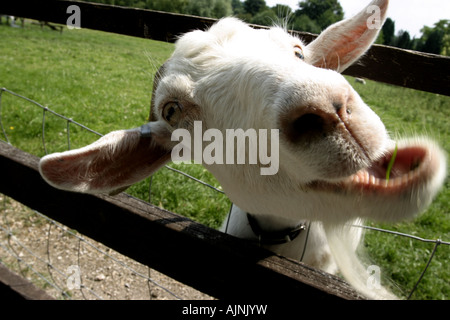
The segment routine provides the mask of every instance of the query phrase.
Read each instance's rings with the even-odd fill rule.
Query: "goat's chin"
[[[404,139],[397,142],[397,147],[386,151],[380,158],[367,167],[339,181],[313,181],[308,186],[318,191],[338,193],[344,193],[357,196],[363,201],[374,201],[379,203],[378,209],[387,206],[385,210],[397,213],[393,215],[388,212],[381,217],[377,215],[381,220],[394,221],[411,217],[425,209],[436,195],[443,183],[446,176],[446,158],[442,150],[433,142],[425,138],[414,138],[410,139]]]

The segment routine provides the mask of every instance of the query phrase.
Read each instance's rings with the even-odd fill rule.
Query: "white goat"
[[[256,240],[273,251],[304,262],[332,273],[339,271],[356,289],[371,298],[393,298],[388,290],[367,287],[369,275],[355,252],[362,235],[361,228],[350,227],[366,219],[381,221],[396,221],[415,216],[429,205],[443,183],[446,167],[444,154],[435,143],[425,138],[415,138],[392,141],[379,117],[367,106],[340,73],[362,56],[377,37],[379,29],[366,26],[373,17],[373,11],[365,9],[354,17],[332,25],[308,46],[278,26],[267,30],[256,30],[233,18],[223,19],[206,31],[194,31],[186,34],[177,41],[174,53],[161,69],[155,83],[152,104],[153,121],[139,128],[112,132],[85,148],[45,156],[40,163],[40,172],[47,182],[58,188],[86,193],[111,193],[119,191],[150,175],[171,159],[171,151],[178,143],[171,140],[172,132],[180,128],[193,133],[194,121],[202,121],[202,130],[217,129],[225,135],[226,129],[279,129],[279,171],[274,175],[260,175],[263,163],[238,165],[212,163],[204,165],[218,180],[235,206],[222,229],[238,237]],[[374,0],[369,5],[379,8],[379,24],[385,20],[388,0]],[[388,180],[386,172],[396,144],[399,148]]]

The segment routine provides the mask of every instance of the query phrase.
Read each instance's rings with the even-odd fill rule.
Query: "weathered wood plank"
[[[106,245],[177,280],[215,297],[232,299],[243,298],[280,299],[284,298],[329,299],[362,299],[350,286],[340,279],[295,261],[278,256],[247,241],[235,238],[204,226],[179,215],[158,208],[124,194],[113,197],[107,196],[96,196],[67,192],[55,189],[43,181],[37,169],[39,159],[0,141],[0,192]]]
[[[14,300],[54,300],[54,298],[50,296],[44,291],[38,288],[32,283],[24,278],[12,272],[8,269],[0,262],[0,295],[2,302]]]
[[[450,96],[450,57],[447,57],[414,51],[379,45],[374,45],[363,58],[343,72],[345,74],[364,78],[413,89]]]
[[[217,20],[213,19],[170,13],[75,1],[49,0],[12,0],[2,4],[2,13],[51,22],[65,24],[72,13],[67,13],[67,8],[73,4],[79,6],[81,13],[81,27],[132,36],[172,42],[182,34],[195,29],[204,29],[210,26]],[[355,76],[404,87],[450,96],[450,57],[422,53],[385,46],[374,45],[362,59],[345,71],[347,75]],[[292,32],[308,42],[317,36],[308,33]],[[266,28],[261,26],[253,26],[260,28]]]

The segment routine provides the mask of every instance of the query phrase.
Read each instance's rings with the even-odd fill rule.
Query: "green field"
[[[169,57],[173,48],[171,44],[87,30],[64,30],[63,34],[27,23],[25,29],[13,28],[0,24],[0,86],[25,96],[98,132],[105,134],[113,130],[136,127],[146,122],[148,117],[153,76],[159,65]],[[424,134],[433,137],[449,152],[450,148],[450,98],[446,97],[368,81],[365,86],[353,82],[353,78],[347,77],[362,97],[380,116],[393,136]],[[214,228],[218,227],[229,210],[229,202],[225,196],[165,168],[152,177],[151,202],[161,207],[184,215]],[[382,267],[384,274],[395,281],[399,287],[398,294],[408,294],[414,285],[427,262],[434,245],[369,230],[366,234],[366,245],[374,263]],[[32,104],[4,92],[2,99],[1,119],[7,135],[12,144],[26,151],[41,156],[45,154],[42,143],[42,127],[43,111]],[[450,187],[448,179],[445,187],[428,211],[413,222],[381,227],[406,233],[425,238],[450,241]],[[450,246],[440,245],[429,269],[412,298],[417,299],[450,299]],[[67,149],[67,134],[69,130],[71,148],[80,147],[94,141],[98,137],[54,116],[47,112],[45,116],[45,140],[48,153]],[[200,165],[170,165],[220,188],[215,179]],[[148,179],[128,189],[132,195],[149,200]],[[4,134],[0,132],[0,139],[5,140]]]

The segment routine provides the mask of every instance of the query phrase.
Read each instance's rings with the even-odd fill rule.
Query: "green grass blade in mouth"
[[[395,162],[396,157],[398,149],[397,143],[394,150],[394,151],[388,165],[386,172],[386,183],[390,182],[389,181],[391,171]]]

